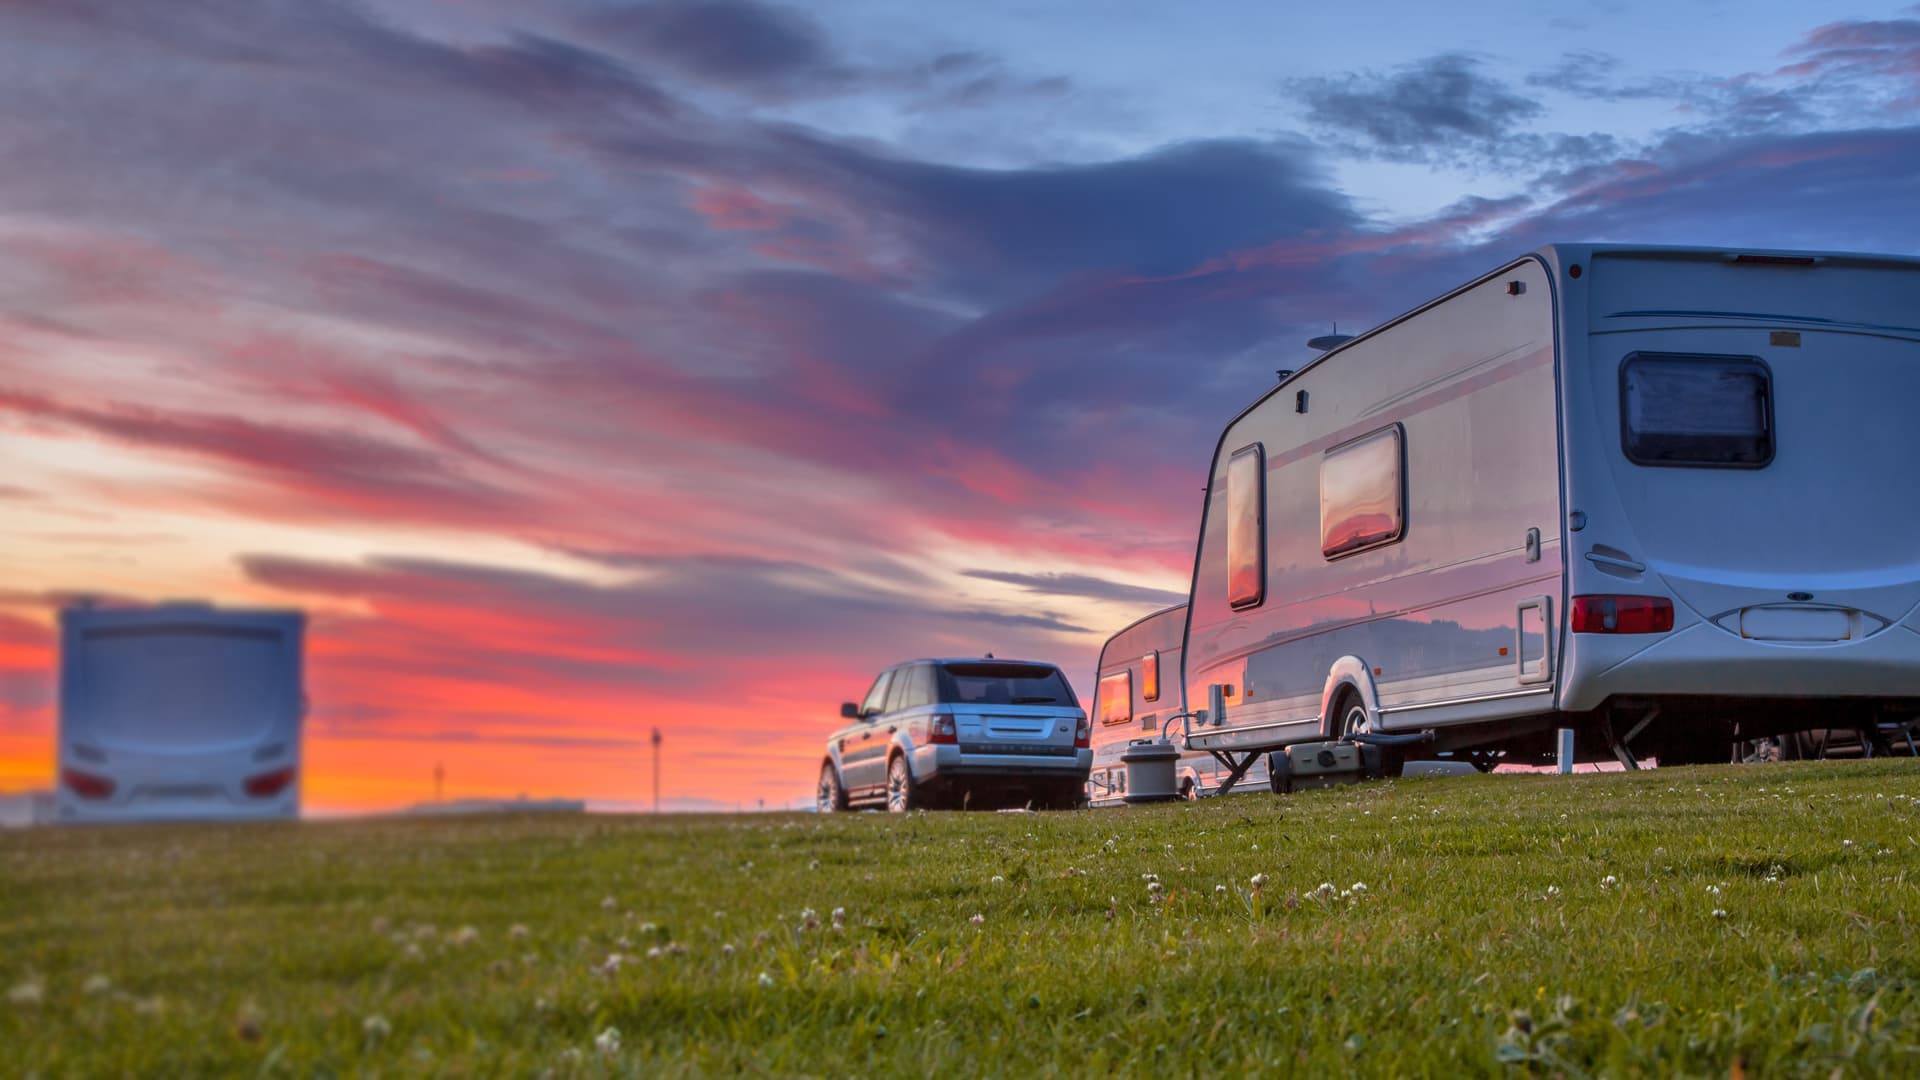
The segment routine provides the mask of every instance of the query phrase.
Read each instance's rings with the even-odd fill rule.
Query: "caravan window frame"
[[[1760,357],[1750,355],[1636,350],[1622,359],[1619,371],[1619,397],[1621,444],[1623,453],[1630,462],[1641,467],[1751,470],[1767,468],[1777,455],[1777,435],[1774,412],[1775,393],[1771,368]],[[1635,365],[1660,366],[1689,364],[1718,366],[1721,370],[1745,369],[1758,377],[1764,454],[1756,460],[1743,461],[1698,457],[1657,457],[1644,453],[1644,441],[1652,434],[1634,429],[1628,399],[1629,385]],[[1667,437],[1689,437],[1686,432],[1662,432]],[[1711,439],[1714,433],[1693,433],[1692,438]]]
[[[1159,701],[1160,693],[1159,649],[1149,650],[1143,655],[1141,663],[1142,679],[1142,700],[1148,702]]]
[[[1266,533],[1265,466],[1263,443],[1256,442],[1236,450],[1230,455],[1225,475],[1227,511],[1226,517],[1227,593],[1229,606],[1236,611],[1258,607],[1264,601],[1266,580]],[[1251,458],[1254,481],[1249,492],[1234,483],[1235,472],[1244,470],[1240,463],[1246,458]],[[1251,537],[1243,535],[1236,528],[1242,520],[1240,498],[1251,497],[1254,501],[1251,511]],[[1236,582],[1246,574],[1251,574],[1251,592],[1244,588],[1236,591]]]
[[[1398,543],[1406,537],[1408,510],[1407,443],[1404,424],[1396,422],[1346,441],[1329,449],[1322,455],[1320,473],[1320,537],[1322,554],[1330,562]],[[1343,523],[1353,517],[1348,512],[1330,522],[1326,484],[1329,465],[1385,437],[1390,437],[1394,445],[1392,488],[1394,500],[1391,529],[1386,532],[1366,535],[1357,542],[1338,547],[1328,547],[1330,525]]]

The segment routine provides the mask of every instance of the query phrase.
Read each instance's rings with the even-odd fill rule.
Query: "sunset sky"
[[[1920,7],[1675,0],[1526,5],[1045,2],[608,3],[0,0],[0,792],[51,785],[55,720],[53,614],[73,594],[303,607],[311,613],[305,800],[310,812],[378,808],[429,798],[438,761],[450,796],[576,796],[614,807],[647,799],[649,730],[664,732],[667,805],[724,809],[809,799],[823,737],[880,666],[913,656],[991,653],[1060,662],[1085,698],[1105,635],[1185,593],[1209,455],[1222,426],[1320,333],[1372,325],[1545,241],[1588,240],[1920,252]]]

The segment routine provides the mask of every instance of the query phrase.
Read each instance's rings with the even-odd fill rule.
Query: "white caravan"
[[[1322,354],[1270,390],[1224,429],[1213,458],[1184,639],[1186,700],[1224,702],[1189,741],[1247,767],[1262,750],[1359,732],[1491,761],[1547,759],[1556,727],[1576,730],[1580,758],[1725,760],[1732,742],[1810,728],[1862,729],[1920,715],[1920,440],[1920,260],[1895,257],[1555,244]]]
[[[1170,718],[1184,711],[1184,701],[1180,679],[1182,642],[1187,610],[1184,604],[1154,612],[1119,631],[1106,642],[1099,657],[1093,711],[1093,762],[1087,788],[1089,802],[1096,806],[1121,805],[1126,794],[1126,770],[1120,759],[1133,740],[1159,737]],[[1229,770],[1205,751],[1188,750],[1177,765],[1176,787],[1187,799],[1215,790]],[[1264,766],[1256,765],[1243,779],[1249,783],[1264,783]],[[1177,744],[1182,737],[1182,725],[1176,722],[1167,733]]]
[[[220,610],[196,603],[133,608],[73,607],[62,612],[57,815],[64,822],[269,818],[298,816],[303,698],[302,675],[304,615],[292,611]]]

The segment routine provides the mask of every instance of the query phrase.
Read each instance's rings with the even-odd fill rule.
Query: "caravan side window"
[[[1264,598],[1265,570],[1264,470],[1262,445],[1256,443],[1235,452],[1230,459],[1226,474],[1227,520],[1228,597],[1231,606],[1236,609],[1258,606]]]
[[[1123,671],[1101,677],[1098,687],[1099,709],[1099,722],[1109,725],[1131,722],[1132,716],[1132,705],[1130,671]]]
[[[1159,684],[1159,650],[1149,650],[1142,659],[1142,699],[1149,702],[1157,701],[1160,695]]]
[[[1323,554],[1330,560],[1399,540],[1405,533],[1404,430],[1397,424],[1350,441],[1328,451],[1322,461],[1320,501]]]
[[[1630,354],[1622,365],[1622,434],[1624,451],[1630,460],[1640,465],[1761,468],[1773,458],[1770,372],[1759,360],[1748,357],[1644,353]]]

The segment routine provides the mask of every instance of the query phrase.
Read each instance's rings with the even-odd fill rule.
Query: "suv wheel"
[[[849,807],[847,793],[840,783],[831,761],[823,764],[816,795],[816,810],[822,813],[846,811]]]
[[[901,813],[920,807],[920,801],[907,761],[903,755],[896,755],[889,761],[887,777],[886,804],[888,812]]]

